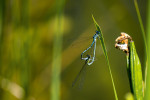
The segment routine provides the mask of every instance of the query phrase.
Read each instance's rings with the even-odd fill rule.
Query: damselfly
[[[88,59],[90,60],[86,63],[89,65],[91,65],[95,60],[95,55],[96,47],[96,43],[97,39],[100,39],[100,32],[98,31],[97,30],[93,37],[93,41],[90,47],[89,47],[81,53],[81,59],[86,61]],[[93,55],[94,56],[90,55],[90,58],[86,57],[83,57],[84,53],[86,52],[93,47],[94,45]],[[88,53],[88,55],[89,55],[89,54]]]
[[[91,45],[92,46],[90,46],[85,50],[81,53],[81,60],[85,60],[85,63],[77,76],[74,81],[72,85],[73,87],[75,85],[78,80],[79,82],[79,86],[80,88],[83,83],[82,82],[84,79],[83,75],[84,77],[85,74],[86,66],[89,65],[93,64],[93,63],[95,60],[95,55],[96,47],[96,43],[97,39],[100,39],[101,35],[100,37],[100,32],[98,31],[97,30],[93,37],[93,41]],[[84,55],[90,48],[91,50],[93,46],[93,54],[87,54],[85,57]]]

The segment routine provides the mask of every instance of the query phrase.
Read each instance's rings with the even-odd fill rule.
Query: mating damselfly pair
[[[97,30],[94,36],[93,37],[93,41],[90,47],[89,46],[86,50],[85,49],[81,55],[81,59],[84,60],[85,60],[85,64],[84,65],[77,76],[72,85],[73,87],[78,80],[81,81],[83,80],[83,77],[80,77],[82,73],[85,74],[86,65],[91,65],[95,60],[95,56],[96,46],[96,42],[98,38],[100,40],[102,49],[107,63],[109,70],[111,78],[111,79],[113,86],[114,91],[116,99],[117,100],[118,100],[116,91],[114,83],[112,74],[110,66],[108,57],[107,52],[106,45],[105,47],[104,39],[102,33],[100,29],[100,27],[97,23],[93,16],[92,14],[92,16],[93,20],[96,27],[96,31]],[[88,54],[86,55],[85,53],[90,50],[93,46],[93,56],[92,56]],[[81,85],[83,84],[79,84],[79,86]],[[85,58],[84,56],[85,54]]]
[[[97,39],[100,39],[101,38],[100,34],[101,36],[100,31],[96,31],[96,32],[93,37],[93,41],[91,45],[92,46],[90,46],[85,50],[81,53],[81,60],[85,60],[85,63],[82,67],[80,71],[77,76],[73,82],[72,86],[74,86],[78,80],[79,82],[80,80],[79,84],[80,82],[79,86],[83,85],[82,84],[81,80],[82,82],[84,78],[83,76],[84,76],[87,65],[89,65],[93,64],[93,63],[95,60],[96,44]],[[92,50],[93,52],[92,53],[94,54],[85,54],[88,50],[92,49],[94,50]]]

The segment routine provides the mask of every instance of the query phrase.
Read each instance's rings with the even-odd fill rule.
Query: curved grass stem
[[[101,29],[100,31],[100,27],[97,23],[93,16],[92,14],[92,16],[93,20],[96,27],[96,30],[100,32],[100,36],[99,37],[100,41],[103,51],[104,55],[106,59],[109,70],[111,78],[111,79],[113,86],[115,97],[116,100],[118,100],[117,93],[116,91],[114,82],[111,70],[109,61],[106,47],[104,41],[103,35]]]
[[[135,10],[136,8],[137,15],[140,25],[142,33],[142,36],[144,40],[145,50],[145,66],[144,64],[145,68],[145,79],[144,77],[145,85],[145,90],[146,88],[146,84],[147,72],[148,60],[147,53],[148,55],[147,48],[147,43],[146,38],[145,34],[146,36],[145,32],[142,20],[141,16],[138,5],[137,0],[134,0]]]

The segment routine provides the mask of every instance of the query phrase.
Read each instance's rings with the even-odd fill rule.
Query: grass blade
[[[131,38],[127,33],[122,32],[121,35],[122,36],[119,36],[116,40],[115,48],[116,46],[116,48],[121,50],[125,52],[127,54],[126,58],[127,56],[127,70],[130,84],[130,88],[135,100],[143,100],[143,94],[144,90],[143,85],[142,73],[141,64],[137,53],[136,50],[134,43],[132,40],[132,36]],[[131,42],[128,42],[129,41]]]
[[[140,25],[142,33],[142,35],[143,37],[146,50],[147,53],[147,44],[145,34],[145,32],[142,20],[139,9],[138,5],[137,0],[134,0],[134,3],[137,14]]]
[[[56,31],[54,36],[55,40],[54,38],[53,55],[52,68],[51,83],[51,90],[50,88],[51,92],[50,92],[51,94],[51,100],[59,100],[60,98],[60,92],[59,94],[60,90],[60,77],[61,63],[61,59],[62,43],[62,36],[60,31],[58,27],[58,31]],[[62,28],[62,23],[58,24],[58,23],[62,21],[57,17],[56,18],[56,25],[57,23],[56,27],[57,27],[61,26]]]
[[[93,16],[92,14],[92,16],[93,20],[96,27],[96,30],[100,32],[100,40],[103,51],[105,57],[108,65],[111,78],[113,86],[115,97],[116,100],[118,100],[117,93],[115,88],[115,84],[114,83],[112,74],[110,66],[108,57],[107,52],[106,45],[105,47],[104,39],[102,34],[102,30],[101,32],[100,27],[97,23]]]
[[[53,49],[52,68],[51,81],[51,85],[50,90],[51,96],[50,100],[60,100],[60,84],[61,84],[60,80],[61,66],[61,62],[62,46],[63,36],[62,38],[63,32],[63,22],[64,24],[63,17],[63,9],[65,1],[66,0],[56,0],[56,11],[55,26],[54,34]]]
[[[131,85],[131,93],[132,91],[135,99],[136,100],[143,100],[143,84],[142,75],[141,64],[138,56],[136,50],[133,40],[132,42],[131,40],[130,45],[129,60],[130,65],[129,63],[129,65],[130,69],[129,67],[130,73],[129,73],[131,76],[131,82],[129,83],[133,83],[129,85]],[[130,80],[130,77],[129,78]]]
[[[147,53],[148,55],[147,48],[147,43],[146,39],[145,32],[142,20],[139,9],[138,5],[137,0],[134,0],[134,3],[137,14],[140,25],[142,33],[143,39],[144,39],[145,51],[145,66],[144,64],[145,68],[145,77],[144,82],[145,80],[145,87],[146,89],[146,85],[147,71],[147,66],[148,60]]]
[[[130,88],[132,93],[133,93],[132,85],[131,76],[130,64],[130,60],[129,55],[125,56],[127,57],[127,72],[130,84]]]
[[[148,61],[147,74],[146,84],[148,84],[146,87],[144,100],[149,100],[150,98],[150,94],[149,96],[150,92],[150,68],[149,70],[150,66],[150,52],[147,52],[148,57]],[[150,51],[150,27],[149,29],[150,25],[150,1],[148,0],[148,8],[147,12],[148,10],[147,17],[147,31],[148,37],[147,35],[148,45],[148,51]]]

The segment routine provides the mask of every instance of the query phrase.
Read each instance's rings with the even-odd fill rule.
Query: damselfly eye
[[[96,31],[97,34],[100,34],[100,31]]]

